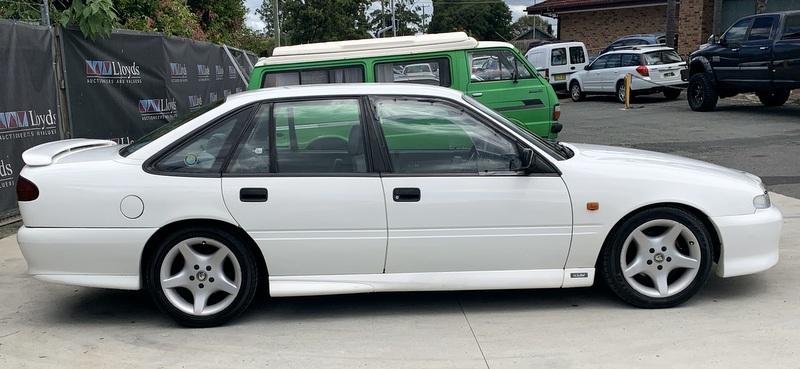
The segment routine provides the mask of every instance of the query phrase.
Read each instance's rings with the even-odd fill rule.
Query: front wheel
[[[790,90],[786,89],[775,89],[777,90],[760,91],[756,93],[756,94],[763,105],[771,107],[774,106],[780,106],[786,103],[790,95]]]
[[[582,90],[579,83],[577,82],[573,82],[570,86],[570,96],[573,101],[578,102],[584,99],[585,98],[585,94]]]
[[[697,73],[690,78],[687,90],[687,99],[691,109],[694,111],[699,111],[704,112],[713,110],[718,102],[719,96],[714,88],[711,78],[705,73]]]
[[[145,273],[145,286],[157,305],[180,324],[191,327],[209,327],[219,325],[241,314],[251,303],[256,293],[258,277],[258,265],[252,252],[238,237],[221,230],[210,230],[203,228],[191,228],[180,231],[164,240],[148,263]]]
[[[602,277],[613,292],[624,301],[632,305],[643,308],[664,308],[677,306],[696,294],[709,277],[713,258],[713,249],[708,231],[700,220],[692,214],[679,209],[665,207],[645,210],[633,216],[621,224],[605,245],[600,264]]]

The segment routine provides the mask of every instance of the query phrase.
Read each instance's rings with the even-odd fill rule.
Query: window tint
[[[586,62],[585,54],[584,51],[583,47],[578,46],[574,46],[569,48],[570,63],[573,64],[581,64]]]
[[[752,20],[751,17],[747,19],[743,19],[736,23],[728,29],[724,36],[724,40],[729,43],[734,42],[740,42],[744,40],[746,36],[747,30]]]
[[[439,101],[386,98],[374,99],[378,117],[388,148],[394,173],[471,173],[508,172],[515,163],[519,164],[519,152],[517,144],[486,126],[460,108]]]
[[[649,52],[644,54],[646,65],[660,65],[665,64],[678,63],[682,61],[682,58],[678,55],[676,51],[672,50],[662,50],[664,51]]]
[[[274,87],[296,85],[316,84],[339,83],[357,83],[364,82],[364,74],[362,66],[351,66],[351,67],[320,69],[310,69],[298,71],[272,72],[265,74],[262,87]]]
[[[357,99],[341,99],[274,103],[273,116],[275,126],[274,141],[276,156],[276,170],[280,173],[362,173],[367,171],[364,137],[360,119],[359,103]],[[254,126],[253,134],[263,138],[263,129]]]
[[[591,65],[591,70],[602,69],[604,69],[608,60],[609,56],[610,55],[605,55],[598,57]]]
[[[245,137],[234,152],[232,159],[228,167],[228,171],[232,173],[265,173],[270,172],[269,118],[270,110],[270,104],[262,104],[253,119],[253,127],[249,135]]]
[[[375,80],[378,82],[390,82],[413,83],[446,86],[451,86],[450,69],[449,60],[446,58],[438,58],[436,59],[383,63],[375,63]]]
[[[193,138],[174,151],[157,162],[154,167],[159,171],[183,173],[218,173],[231,144],[231,133],[235,131],[235,127],[243,125],[249,117],[253,108],[247,108],[225,118],[206,131]]]
[[[557,48],[551,50],[551,65],[555,66],[562,65],[566,65],[567,63],[566,50],[565,48]]]
[[[621,54],[611,54],[613,55],[608,55],[608,58],[606,62],[605,68],[616,68],[621,66]]]
[[[626,67],[631,66],[637,66],[641,64],[641,59],[639,54],[622,54],[621,59],[621,65]]]
[[[790,16],[786,16],[782,39],[800,39],[800,15],[792,15]]]
[[[520,79],[531,78],[531,73],[528,71],[523,62],[516,58],[512,52],[503,50],[474,52],[470,53],[471,77],[472,82],[507,80],[514,80],[514,71],[516,70]]]
[[[769,40],[771,32],[773,26],[774,18],[770,16],[771,17],[757,17],[753,22],[748,39],[749,40]]]

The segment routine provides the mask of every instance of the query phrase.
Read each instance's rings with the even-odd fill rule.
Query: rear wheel
[[[719,97],[714,87],[710,77],[705,73],[697,73],[690,78],[687,90],[687,99],[691,109],[695,111],[710,111],[715,108]]]
[[[790,90],[786,89],[775,89],[777,90],[760,91],[755,93],[764,106],[780,106],[786,103],[790,95]]]
[[[180,324],[192,327],[209,327],[222,324],[244,312],[252,301],[257,289],[258,269],[255,257],[248,247],[236,236],[221,230],[210,230],[203,228],[189,228],[178,232],[162,242],[147,266],[145,273],[145,285],[157,305]]]
[[[585,94],[582,90],[579,83],[577,82],[572,82],[572,83],[569,90],[570,92],[570,96],[573,101],[578,102],[584,99],[585,98]]]
[[[673,100],[677,99],[680,95],[681,94],[681,90],[680,89],[672,88],[666,88],[663,93],[664,93],[665,98],[669,100]]]
[[[601,274],[606,283],[613,292],[624,301],[635,306],[645,308],[663,308],[676,306],[684,302],[694,295],[709,278],[713,258],[711,237],[702,222],[695,216],[682,210],[664,207],[645,210],[633,216],[621,224],[604,249],[601,259]]]

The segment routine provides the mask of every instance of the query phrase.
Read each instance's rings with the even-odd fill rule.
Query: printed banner
[[[56,80],[53,65],[52,30],[47,27],[36,26],[22,23],[0,20],[0,98],[0,219],[16,211],[16,180],[23,165],[21,154],[28,148],[50,141],[59,139],[59,117],[56,92]]]

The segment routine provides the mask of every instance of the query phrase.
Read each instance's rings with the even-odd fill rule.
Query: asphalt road
[[[577,142],[616,145],[676,154],[747,171],[762,177],[770,190],[800,199],[800,100],[796,91],[792,101],[783,107],[769,108],[762,106],[754,96],[741,95],[730,99],[721,99],[716,111],[702,113],[691,111],[683,95],[676,101],[666,101],[661,94],[641,97],[633,104],[636,109],[626,110],[611,97],[589,97],[587,101],[575,103],[568,99],[562,99],[562,121],[566,127],[558,139],[567,142]]]

